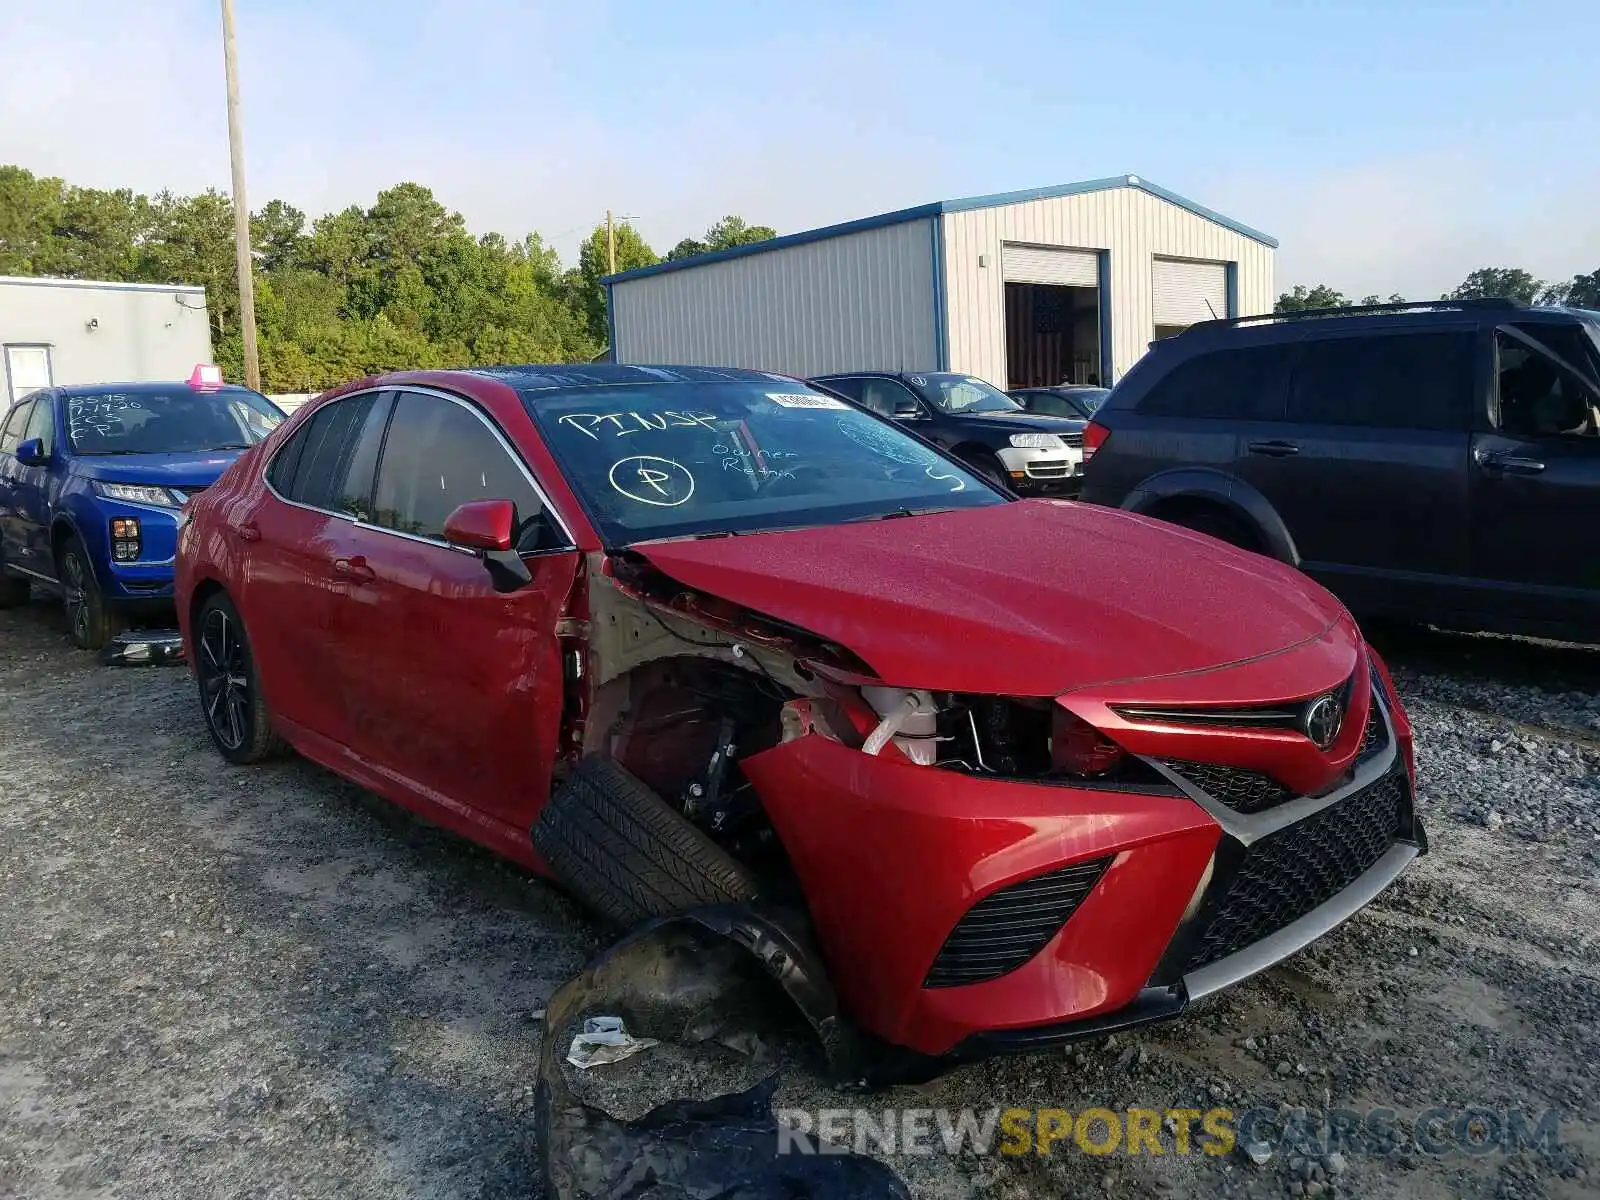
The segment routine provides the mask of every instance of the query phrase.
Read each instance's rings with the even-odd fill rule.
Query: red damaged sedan
[[[1411,730],[1384,667],[1334,597],[1289,567],[1163,523],[1073,502],[1014,499],[891,422],[786,377],[733,369],[577,366],[401,374],[349,384],[304,407],[184,509],[177,568],[179,616],[210,734],[229,761],[255,762],[286,743],[308,758],[549,876],[622,925],[703,906],[771,902],[804,910],[843,1013],[877,1040],[924,1055],[964,1055],[1041,1045],[1166,1016],[1291,954],[1364,906],[1427,847],[1414,807]]]

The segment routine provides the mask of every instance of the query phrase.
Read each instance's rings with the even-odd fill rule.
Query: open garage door
[[[1157,339],[1174,335],[1194,323],[1228,316],[1227,293],[1227,269],[1225,264],[1187,260],[1155,258],[1153,262],[1152,286],[1154,313],[1154,335]]]
[[[1002,248],[1002,266],[1005,294],[1007,387],[1054,386],[1065,383],[1100,383],[1100,256],[1096,251],[1006,244]]]

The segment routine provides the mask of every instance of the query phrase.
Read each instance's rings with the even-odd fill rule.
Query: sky
[[[608,207],[628,216],[659,253],[729,212],[789,232],[942,199],[1133,173],[1279,238],[1277,286],[1327,283],[1350,295],[1438,296],[1478,266],[1515,266],[1558,280],[1600,269],[1600,106],[1594,101],[1600,8],[1593,0],[1274,0],[1212,4],[1051,0],[808,0],[804,3],[619,0],[237,0],[248,201],[282,198],[313,215],[372,201],[379,189],[407,179],[426,184],[476,232],[541,233],[567,258]],[[0,159],[82,185],[185,192],[230,186],[218,0],[3,0],[0,4]]]

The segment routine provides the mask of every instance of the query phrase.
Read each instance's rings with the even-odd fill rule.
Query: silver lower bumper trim
[[[1417,846],[1397,842],[1378,861],[1343,890],[1306,915],[1245,949],[1191,972],[1182,978],[1190,999],[1198,999],[1232,985],[1272,966],[1329,932],[1369,903],[1395,879],[1420,854]]]

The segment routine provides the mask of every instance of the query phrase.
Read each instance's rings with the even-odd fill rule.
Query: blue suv
[[[171,611],[178,513],[190,495],[212,484],[243,450],[263,439],[285,416],[265,396],[243,387],[192,381],[188,383],[133,383],[51,388],[29,394],[14,404],[0,427],[0,609],[26,602],[33,585],[43,584],[62,593],[72,640],[82,649],[99,649],[131,619]],[[194,380],[215,378],[198,369]]]

